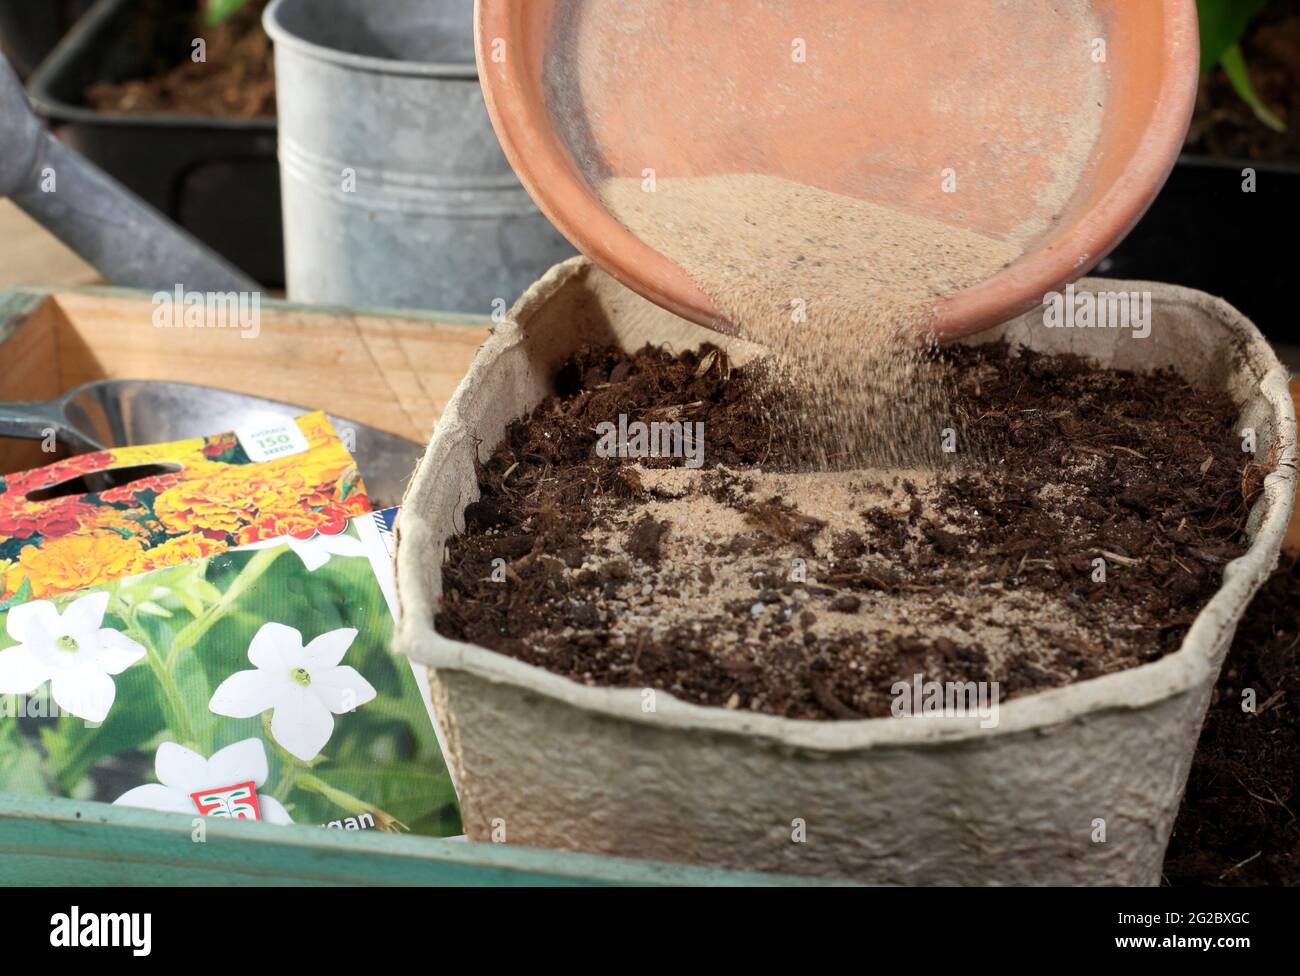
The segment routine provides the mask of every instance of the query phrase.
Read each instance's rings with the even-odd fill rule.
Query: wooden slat
[[[260,329],[254,338],[229,328],[156,328],[153,322],[154,305],[146,293],[94,289],[54,293],[50,298],[59,308],[60,377],[63,388],[100,378],[165,379],[213,385],[317,408],[418,441],[427,442],[437,419],[489,330],[486,324],[380,314],[353,314],[342,310],[312,309],[269,300],[262,303]]]
[[[4,309],[0,307],[0,401],[47,400],[59,396],[63,391],[58,365],[60,360],[58,345],[61,314],[55,302],[45,301],[12,304],[15,311],[13,319],[5,319]],[[57,459],[58,454],[45,454],[39,441],[0,438],[0,473],[27,469],[44,465]]]

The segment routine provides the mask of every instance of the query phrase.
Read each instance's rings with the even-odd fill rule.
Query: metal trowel
[[[0,436],[39,440],[51,434],[75,454],[136,444],[164,443],[239,429],[251,424],[293,417],[312,411],[308,408],[222,389],[180,382],[139,380],[102,380],[76,386],[59,399],[46,402],[0,402]],[[423,453],[423,445],[355,421],[329,416],[333,426],[352,451],[376,509],[399,504],[412,471]]]

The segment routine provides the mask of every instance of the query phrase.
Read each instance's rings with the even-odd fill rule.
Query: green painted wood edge
[[[353,885],[364,886],[441,885],[490,886],[647,885],[765,886],[825,884],[815,879],[726,871],[521,847],[299,826],[291,827],[203,818],[206,840],[193,840],[194,820],[186,816],[59,798],[0,794],[0,885],[154,885],[203,886]]]
[[[34,311],[45,299],[48,293],[23,287],[14,287],[0,291],[0,347],[10,338],[25,318]],[[0,366],[3,366],[3,357],[0,355]]]
[[[156,291],[109,286],[44,286],[18,285],[0,291],[0,343],[9,337],[14,324],[32,311],[52,293],[72,293],[141,301],[150,304]],[[491,316],[445,311],[380,307],[358,307],[304,304],[281,299],[262,297],[262,308],[285,312],[299,312],[341,317],[365,316],[478,327],[492,326]]]

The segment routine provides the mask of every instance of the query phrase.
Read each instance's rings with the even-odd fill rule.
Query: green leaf
[[[1201,73],[1207,72],[1220,63],[1226,52],[1241,41],[1253,20],[1269,0],[1198,0],[1201,40]]]
[[[446,768],[426,767],[415,764],[389,764],[382,767],[352,766],[321,767],[313,771],[322,781],[386,812],[409,825],[457,801]],[[347,815],[348,811],[338,810],[333,816]]]
[[[1233,44],[1224,54],[1221,63],[1236,92],[1251,109],[1260,122],[1277,132],[1285,132],[1287,128],[1286,124],[1266,106],[1253,87],[1240,45]]]
[[[157,587],[157,581],[145,575],[115,581],[112,585],[103,587],[125,604],[131,606],[143,600],[150,598]]]
[[[221,591],[204,578],[208,565],[208,560],[199,560],[177,568],[185,570],[166,577],[171,587],[170,594],[192,617],[197,618],[205,613],[209,605],[217,603],[221,598]]]
[[[180,656],[176,664],[176,683],[196,739],[192,744],[209,756],[214,749],[216,729],[222,720],[211,712],[208,706],[213,692],[202,660],[195,648],[191,648]]]
[[[206,0],[204,20],[210,26],[217,26],[244,6],[248,0]]]
[[[43,762],[40,753],[19,736],[17,743],[8,745],[0,755],[0,792],[7,793],[33,795],[45,795],[49,788],[43,773]]]
[[[192,594],[182,589],[177,589],[174,593],[176,598],[190,615],[196,619],[206,611],[206,605]]]
[[[80,718],[68,715],[41,723],[40,736],[48,755],[46,767],[48,773],[58,784],[58,795],[69,796],[88,771],[104,757],[122,755],[132,750],[141,749],[164,727],[161,710],[155,703],[155,679],[145,662],[138,662],[115,677],[116,700],[105,721],[98,726],[90,725]],[[110,802],[117,796],[95,797]]]
[[[196,577],[185,588],[206,602],[215,603],[221,599],[222,593],[217,587],[200,577]]]
[[[30,600],[32,593],[32,587],[30,578],[24,577],[17,591],[8,599],[0,603],[0,613],[6,612],[12,607]]]

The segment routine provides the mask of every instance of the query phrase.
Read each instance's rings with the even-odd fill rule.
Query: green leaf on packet
[[[0,730],[0,792],[27,795],[43,795],[49,791],[44,774],[43,759],[39,752],[17,732],[17,723],[8,719]]]
[[[262,742],[268,767],[256,789],[299,824],[408,830],[441,837],[462,832],[455,794],[417,679],[408,661],[391,653],[393,618],[360,529],[374,526],[372,515],[355,517],[344,532],[354,545],[318,540],[328,551],[324,562],[303,543],[234,550],[50,599],[59,613],[96,590],[109,595],[102,605],[102,625],[140,648],[138,659],[111,675],[116,692],[101,724],[90,723],[65,709],[53,712],[53,683],[13,697],[28,707],[23,720],[0,723],[0,789],[110,802],[161,783],[160,760],[165,745],[186,750],[203,762],[225,748],[254,739]],[[249,654],[259,633],[271,623],[304,644],[324,634],[345,630],[353,632],[342,662],[374,695],[357,707],[332,713],[328,739],[309,761],[290,751],[271,726],[272,707],[243,716],[212,708],[217,689],[236,675],[260,668]],[[15,643],[6,614],[0,612],[0,654]],[[52,703],[33,715],[29,704],[48,700]]]
[[[0,613],[6,612],[13,606],[26,602],[31,598],[32,590],[30,579],[24,578],[21,584],[15,593],[8,599],[0,603]]]
[[[410,826],[419,818],[448,807],[455,811],[456,797],[449,775],[443,769],[410,763],[389,763],[382,767],[338,766],[318,772],[317,776],[326,783],[351,792],[356,792]]]

